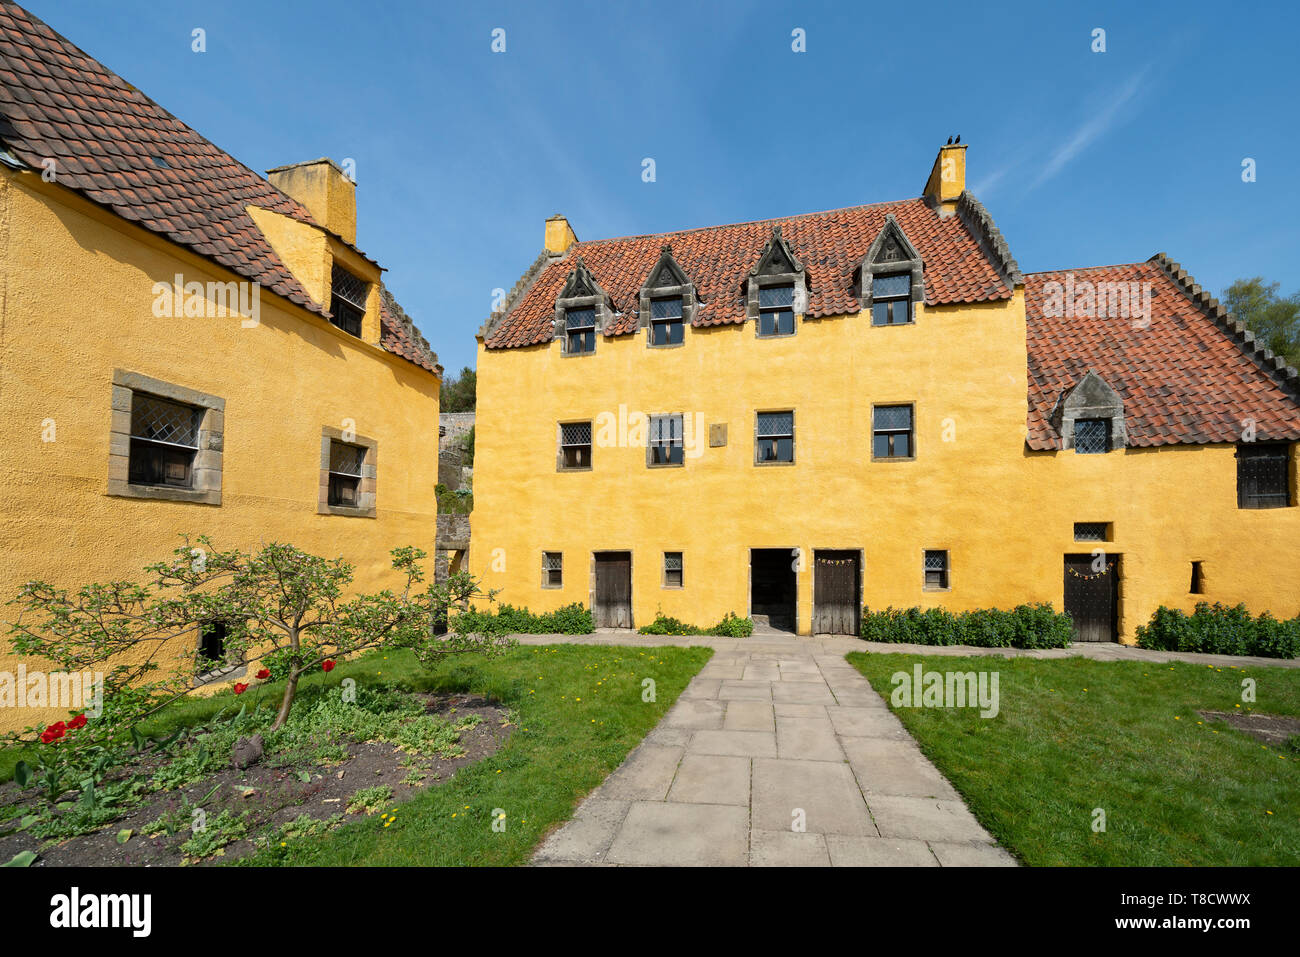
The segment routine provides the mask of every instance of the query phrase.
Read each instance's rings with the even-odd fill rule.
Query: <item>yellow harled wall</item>
[[[1244,601],[1253,611],[1300,614],[1300,509],[1238,510],[1232,446],[1171,447],[1093,455],[1026,451],[1026,357],[1023,291],[1011,301],[917,309],[915,325],[872,328],[868,314],[800,322],[793,338],[757,339],[753,324],[687,331],[683,348],[646,349],[645,333],[598,341],[595,356],[564,358],[560,343],[506,350],[479,349],[473,570],[506,601],[540,611],[575,601],[590,603],[592,551],[631,550],[635,625],[647,624],[658,611],[701,626],[749,609],[749,548],[862,549],[865,602],[873,608],[943,605],[956,610],[1044,601],[1063,608],[1063,556],[1099,547],[1073,541],[1073,522],[1112,522],[1115,540],[1102,547],[1121,556],[1120,633],[1126,643],[1160,603],[1189,609],[1198,600]],[[644,447],[595,447],[591,472],[556,472],[556,422],[618,414],[621,405],[630,411],[702,413],[704,424],[727,423],[728,446],[708,448],[680,469],[647,469]],[[915,402],[918,452],[914,461],[871,461],[871,405]],[[795,409],[795,465],[754,466],[755,410]],[[923,550],[949,549],[952,587],[944,592],[923,590]],[[812,613],[812,560],[798,575],[798,631],[809,633]],[[564,552],[564,589],[541,588],[541,551]],[[683,551],[685,588],[661,587],[662,552]],[[1192,560],[1204,562],[1206,595],[1189,595]]]
[[[209,533],[218,545],[249,547],[280,540],[326,556],[341,555],[357,565],[356,587],[368,590],[393,585],[388,550],[414,544],[433,554],[435,540],[439,378],[263,290],[259,326],[245,329],[238,318],[153,318],[153,285],[182,273],[187,281],[234,281],[240,278],[29,173],[6,172],[0,179],[0,249],[3,334],[0,344],[0,475],[6,498],[0,513],[0,600],[12,597],[23,581],[39,578],[70,586],[114,578],[137,578],[143,565],[169,555],[181,532]],[[107,494],[112,376],[118,368],[225,398],[222,498],[221,506],[116,497]],[[322,426],[344,427],[352,419],[356,433],[378,441],[377,518],[317,514]],[[40,716],[0,712],[0,729],[27,726]],[[0,671],[17,664],[0,635]],[[42,441],[49,419],[56,440]],[[0,620],[8,620],[17,609],[0,609]]]

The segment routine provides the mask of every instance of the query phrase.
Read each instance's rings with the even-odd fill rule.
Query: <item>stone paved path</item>
[[[581,804],[572,820],[546,839],[533,860],[541,865],[684,865],[717,866],[772,865],[1014,865],[1015,860],[995,843],[865,679],[843,659],[844,651],[864,648],[862,641],[757,636],[742,640],[693,638],[689,644],[710,644],[718,650],[661,721],[614,773]],[[597,634],[585,643],[671,642]],[[530,635],[530,643],[550,643],[553,639]],[[801,814],[804,830],[791,828]]]

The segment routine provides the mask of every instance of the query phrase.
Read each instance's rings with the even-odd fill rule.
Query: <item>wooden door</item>
[[[594,623],[596,627],[633,628],[631,601],[631,554],[627,552],[603,552],[595,554],[595,594],[593,604]]]
[[[815,553],[813,627],[813,633],[857,635],[859,628],[859,556],[857,552],[820,550]]]
[[[1075,641],[1112,642],[1117,640],[1118,583],[1120,571],[1120,555],[1106,555],[1100,570],[1096,570],[1095,559],[1091,554],[1065,555],[1064,570],[1064,608],[1074,621]]]

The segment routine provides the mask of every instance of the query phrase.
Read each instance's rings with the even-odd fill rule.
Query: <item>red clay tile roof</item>
[[[923,258],[926,304],[968,303],[1009,298],[1013,292],[960,215],[942,218],[920,198],[904,201],[849,208],[808,215],[675,232],[577,243],[564,255],[542,265],[535,279],[499,320],[495,316],[484,343],[490,348],[508,348],[543,343],[553,339],[554,304],[579,254],[620,315],[604,332],[612,337],[637,331],[639,292],[665,243],[671,244],[674,258],[693,282],[701,302],[693,323],[702,327],[744,321],[743,282],[779,222],[784,237],[808,272],[809,291],[807,315],[815,319],[857,313],[861,307],[853,291],[854,273],[891,212]]]
[[[252,204],[317,226],[307,209],[230,156],[18,5],[0,0],[0,147],[34,170],[43,170],[44,160],[54,159],[57,182],[137,224],[180,244],[314,313],[329,316],[325,306],[315,302],[279,258],[244,208]],[[422,351],[398,321],[385,322],[384,347],[428,369],[436,365],[436,357],[411,358]]]
[[[1029,392],[1026,442],[1032,450],[1060,449],[1060,437],[1048,420],[1057,400],[1092,369],[1123,398],[1128,445],[1142,447],[1181,443],[1235,443],[1241,440],[1244,419],[1254,419],[1257,440],[1300,440],[1300,400],[1296,400],[1295,372],[1257,352],[1251,341],[1227,325],[1231,319],[1174,264],[1160,256],[1142,263],[1025,275]],[[1055,282],[1064,285],[1071,274],[1077,291],[1081,282],[1149,283],[1152,296],[1149,326],[1128,317],[1098,318],[1063,317],[1059,308],[1046,308]]]

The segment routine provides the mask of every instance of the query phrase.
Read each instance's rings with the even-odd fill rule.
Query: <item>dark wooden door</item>
[[[1091,554],[1065,555],[1064,568],[1064,608],[1074,621],[1075,641],[1112,642],[1117,640],[1118,583],[1120,570],[1120,555],[1106,555],[1098,571],[1097,561]]]
[[[596,627],[631,628],[633,624],[631,601],[631,554],[627,552],[604,552],[595,554],[595,597],[593,607],[594,623]]]
[[[814,633],[857,635],[859,626],[859,557],[857,552],[820,550],[815,553],[813,627]]]

